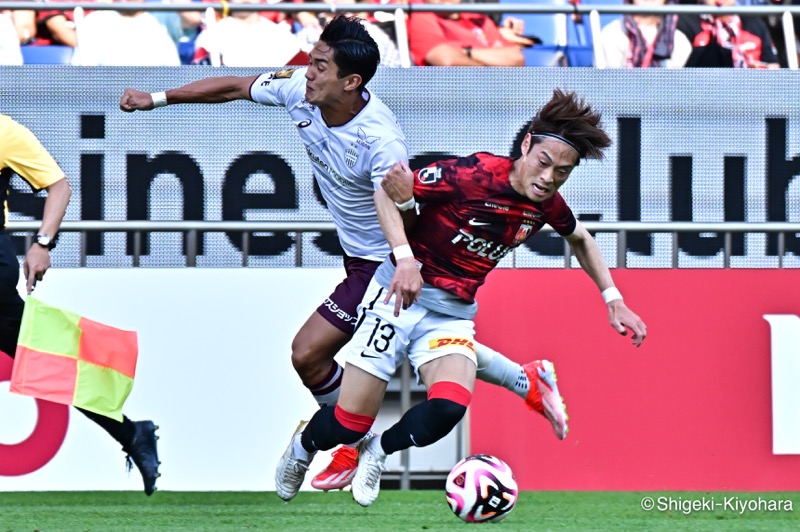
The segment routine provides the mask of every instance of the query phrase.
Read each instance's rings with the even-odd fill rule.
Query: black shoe
[[[122,448],[127,453],[126,462],[128,471],[132,470],[132,463],[136,465],[142,476],[144,484],[144,491],[148,497],[156,490],[156,480],[160,475],[157,468],[160,464],[158,458],[156,441],[159,437],[154,434],[158,427],[151,421],[139,421],[134,422],[135,430],[132,440],[128,446]]]

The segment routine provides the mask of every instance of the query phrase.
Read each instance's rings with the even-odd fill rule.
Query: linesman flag
[[[50,306],[30,296],[26,299],[9,391],[58,403],[69,404],[121,421],[123,420],[122,407],[132,388],[138,353],[137,332],[117,329],[82,317],[72,312]]]

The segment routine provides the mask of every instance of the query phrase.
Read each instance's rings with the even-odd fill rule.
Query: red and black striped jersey
[[[574,232],[577,222],[571,210],[558,192],[545,202],[534,202],[513,190],[509,178],[514,159],[486,153],[477,153],[466,157],[438,162],[414,172],[414,196],[421,205],[419,219],[409,235],[410,243],[415,256],[422,264],[421,274],[425,282],[451,293],[468,302],[473,302],[477,290],[485,281],[486,276],[503,257],[534,234],[545,224],[549,224],[564,237]]]

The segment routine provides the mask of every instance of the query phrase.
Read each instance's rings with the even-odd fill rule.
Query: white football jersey
[[[259,76],[250,89],[252,100],[263,105],[284,106],[289,113],[305,146],[313,167],[314,174],[337,228],[341,245],[347,255],[370,260],[382,261],[389,253],[389,247],[379,224],[373,197],[383,177],[396,162],[408,160],[408,150],[405,138],[392,111],[374,95],[364,91],[369,100],[361,112],[344,125],[331,127],[327,126],[318,108],[305,101],[305,69],[286,69]]]

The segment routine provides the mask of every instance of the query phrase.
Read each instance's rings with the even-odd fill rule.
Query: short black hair
[[[369,35],[361,19],[357,17],[342,15],[338,15],[326,25],[319,39],[333,49],[333,60],[337,66],[340,78],[353,74],[359,74],[362,79],[361,90],[372,79],[377,70],[380,59],[380,51],[374,39]]]

